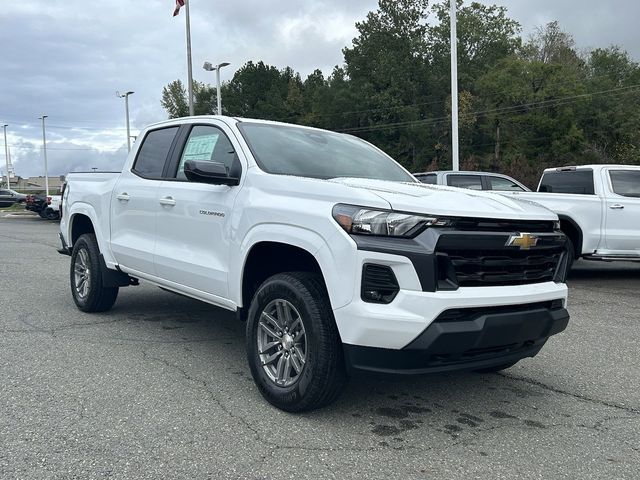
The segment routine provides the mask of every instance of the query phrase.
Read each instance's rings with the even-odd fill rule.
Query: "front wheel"
[[[73,298],[77,307],[84,312],[100,312],[109,310],[115,302],[119,291],[119,287],[103,287],[102,268],[97,241],[94,234],[83,234],[74,244],[71,258],[70,277],[70,284]]]
[[[264,398],[276,407],[289,412],[300,412],[320,408],[330,403],[338,397],[346,381],[346,376],[341,343],[324,283],[319,275],[303,272],[294,272],[274,275],[262,284],[252,300],[247,319],[247,352],[250,369],[255,382]]]

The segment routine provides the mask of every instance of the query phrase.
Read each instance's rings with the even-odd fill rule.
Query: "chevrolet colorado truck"
[[[63,196],[60,238],[63,252],[70,255],[70,291],[77,307],[84,312],[106,311],[115,303],[119,287],[137,284],[139,280],[236,312],[246,323],[246,347],[249,366],[258,389],[271,404],[288,411],[305,411],[326,405],[338,396],[350,372],[369,371],[409,374],[457,370],[498,371],[537,354],[549,337],[567,327],[566,238],[559,230],[557,215],[542,207],[496,194],[422,184],[381,150],[354,136],[280,123],[215,116],[175,119],[146,127],[119,173],[69,173]]]
[[[515,197],[534,201],[557,213],[561,223],[561,229],[568,237],[572,260],[580,258],[587,260],[640,262],[640,166],[624,165],[586,165],[545,169],[540,180],[537,191],[532,193],[509,193]]]

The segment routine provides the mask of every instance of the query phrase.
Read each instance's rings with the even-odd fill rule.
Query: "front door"
[[[634,255],[640,255],[640,170],[635,170],[619,168],[613,169],[607,171],[609,183],[605,187],[607,191],[605,203],[605,230],[607,250],[611,253]]]
[[[239,159],[236,150],[223,126],[203,125],[193,125],[180,155],[175,155],[174,179],[163,182],[157,193],[158,214],[155,253],[155,263],[157,275],[164,280],[222,298],[228,299],[228,273],[232,210],[239,187],[190,182],[184,176],[184,164],[186,160],[210,161],[224,164],[229,169],[238,168]]]

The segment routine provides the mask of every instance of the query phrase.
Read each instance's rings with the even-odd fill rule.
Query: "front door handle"
[[[611,209],[617,210],[624,209],[624,205],[618,204],[613,204],[608,207]]]
[[[116,196],[117,199],[123,201],[128,201],[130,200],[130,196],[126,193],[121,193]]]
[[[176,202],[171,196],[167,196],[160,199],[159,202],[162,205],[170,206],[174,206],[176,203]]]

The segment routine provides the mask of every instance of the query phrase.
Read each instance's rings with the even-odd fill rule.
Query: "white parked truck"
[[[561,224],[561,229],[569,238],[573,258],[583,258],[587,260],[616,261],[615,260],[640,262],[640,166],[624,165],[584,165],[586,166],[550,168],[544,171],[539,183],[537,192],[529,193],[509,193],[517,197],[535,201],[558,214]]]
[[[566,237],[558,230],[558,216],[544,208],[496,194],[421,184],[396,162],[374,146],[356,137],[317,129],[265,121],[203,116],[166,121],[144,129],[120,173],[69,173],[63,196],[61,227],[62,253],[71,254],[70,281],[72,296],[80,311],[106,311],[114,304],[119,287],[135,284],[140,280],[238,313],[247,323],[246,343],[249,366],[258,388],[268,401],[286,411],[301,411],[321,407],[337,397],[349,373],[361,370],[400,373],[423,373],[456,370],[498,371],[538,352],[549,337],[565,329],[569,318],[566,308]]]

